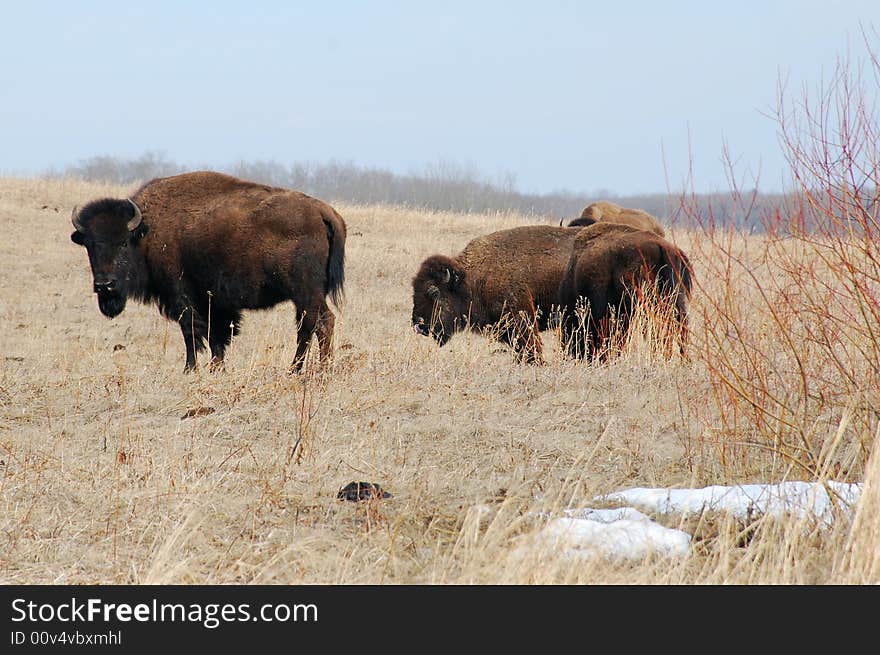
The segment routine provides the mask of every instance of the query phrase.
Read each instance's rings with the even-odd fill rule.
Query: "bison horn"
[[[74,206],[71,216],[72,223],[75,228],[78,232],[84,232],[84,228],[81,223],[79,219],[78,210],[78,206]]]
[[[141,211],[137,204],[133,200],[129,199],[128,201],[132,206],[134,210],[134,216],[128,221],[127,226],[128,230],[132,231],[137,228],[140,224],[142,220],[142,216]]]
[[[450,282],[451,278],[451,270],[447,267],[444,272],[444,277],[442,281],[443,284],[447,284]]]

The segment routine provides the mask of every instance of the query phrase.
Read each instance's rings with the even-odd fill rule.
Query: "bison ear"
[[[148,233],[149,229],[148,225],[143,222],[141,222],[134,230],[130,232],[130,238],[132,242],[136,243],[144,236]]]
[[[84,245],[84,235],[80,231],[76,230],[70,236],[72,242],[78,245]]]

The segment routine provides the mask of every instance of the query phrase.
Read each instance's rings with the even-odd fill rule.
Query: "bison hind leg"
[[[332,354],[332,341],[335,323],[335,317],[323,298],[318,302],[304,308],[297,307],[297,347],[294,359],[290,367],[290,372],[297,375],[302,371],[313,335],[317,335],[321,366],[328,364]]]
[[[664,354],[667,360],[672,359],[676,350],[675,346],[677,341],[679,355],[686,360],[688,359],[686,352],[689,336],[687,306],[683,294],[679,294],[671,303],[672,307],[668,314],[665,327],[664,340]]]
[[[316,329],[319,347],[320,361],[326,364],[330,359],[332,355],[332,351],[333,337],[335,325],[335,316],[326,304],[325,304],[318,322]]]
[[[560,345],[564,353],[574,359],[582,359],[586,354],[586,350],[587,332],[583,312],[579,313],[578,309],[572,310],[565,309],[561,323]]]
[[[627,345],[630,337],[630,329],[636,306],[635,300],[632,295],[626,294],[621,300],[610,314],[609,320],[608,339],[609,343],[608,356],[612,354],[616,355],[621,353]]]
[[[541,343],[539,334],[535,334],[533,338],[525,338],[520,346],[515,348],[515,357],[517,362],[527,364],[542,365],[546,362],[543,357],[543,348]]]
[[[609,308],[605,292],[599,289],[589,288],[584,294],[577,297],[574,309],[570,314],[568,331],[571,336],[567,338],[568,351],[574,358],[579,359],[583,358],[588,363],[605,361],[608,349]]]
[[[543,365],[545,362],[543,355],[543,345],[540,333],[534,325],[529,325],[523,327],[517,340],[515,348],[518,361],[528,364]]]
[[[209,370],[216,371],[223,370],[224,364],[225,351],[230,344],[232,337],[240,333],[241,311],[220,311],[216,310],[212,312],[210,323],[208,327],[208,341],[212,356]]]

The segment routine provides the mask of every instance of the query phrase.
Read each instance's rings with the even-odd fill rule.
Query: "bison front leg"
[[[520,312],[512,321],[509,337],[509,341],[516,355],[517,361],[530,364],[544,365],[543,346],[538,326],[536,314],[530,315],[526,312]]]
[[[204,341],[207,337],[207,324],[198,312],[191,307],[186,307],[180,312],[178,321],[181,328],[186,350],[186,361],[184,369],[184,373],[188,373],[192,371],[196,368],[197,358],[197,353],[205,349]]]

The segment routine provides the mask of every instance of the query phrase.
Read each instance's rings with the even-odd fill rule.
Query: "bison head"
[[[471,301],[469,290],[465,284],[465,273],[458,263],[448,257],[436,255],[425,260],[412,282],[413,290],[413,301],[412,324],[414,332],[426,336],[431,336],[442,346],[446,344],[454,333],[464,329],[467,322]]]
[[[572,220],[568,223],[567,227],[578,227],[589,226],[594,224],[598,221],[594,218],[589,216],[582,216]]]
[[[99,309],[105,315],[112,318],[124,311],[129,290],[128,283],[130,272],[131,249],[143,232],[141,211],[134,201],[126,199],[122,200],[108,198],[91,202],[78,212],[76,206],[72,213],[72,222],[76,230],[70,235],[73,242],[86,248],[93,276],[93,290],[97,294]]]

